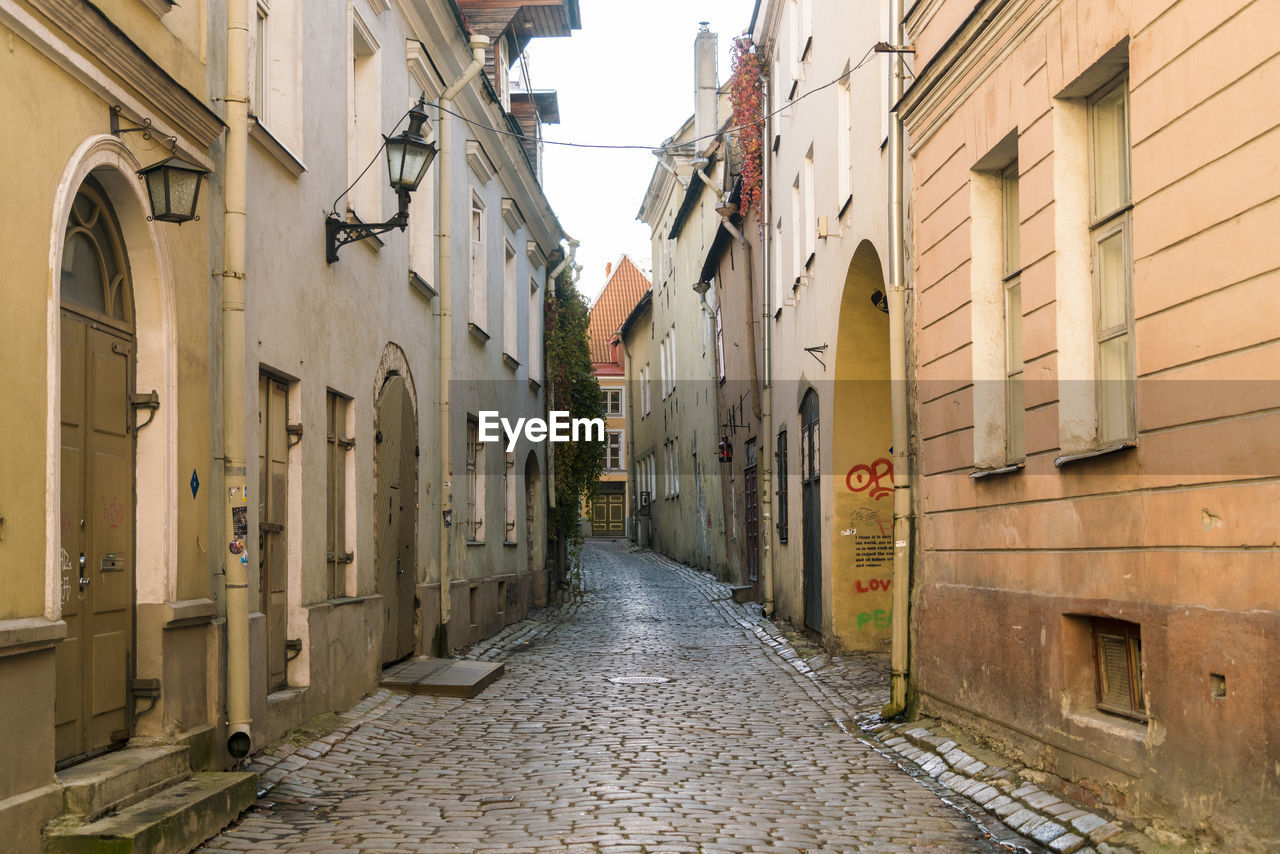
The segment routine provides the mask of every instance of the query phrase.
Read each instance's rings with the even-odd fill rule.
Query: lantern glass
[[[404,133],[387,140],[386,147],[390,184],[393,190],[405,190],[411,192],[417,189],[436,153],[435,146],[423,138]]]
[[[180,223],[188,222],[195,218],[200,183],[207,170],[176,157],[171,157],[140,171],[146,182],[152,209],[152,218],[161,221]]]

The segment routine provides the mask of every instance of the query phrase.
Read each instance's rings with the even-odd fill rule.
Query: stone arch
[[[136,433],[135,466],[136,520],[135,527],[135,601],[139,603],[165,603],[177,597],[177,453],[176,306],[172,266],[162,224],[149,220],[149,203],[144,184],[137,174],[141,164],[121,141],[112,135],[98,135],[85,140],[70,158],[59,181],[52,207],[48,262],[46,336],[47,421],[46,428],[46,534],[46,615],[55,620],[61,615],[59,588],[61,533],[57,508],[61,501],[60,425],[61,421],[61,302],[60,273],[65,229],[73,201],[86,178],[91,175],[102,188],[115,213],[127,255],[133,287],[136,360],[134,390],[140,393],[158,392],[160,404],[151,423]]]
[[[893,504],[891,397],[888,315],[884,308],[884,277],[880,256],[870,241],[863,241],[855,252],[847,272],[841,300],[835,360],[835,392],[833,396],[832,463],[832,629],[840,645],[846,648],[881,649],[887,641],[892,613],[887,580],[891,575]]]

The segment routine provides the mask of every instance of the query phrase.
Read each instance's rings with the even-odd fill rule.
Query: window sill
[[[431,300],[438,296],[438,291],[434,288],[419,274],[411,269],[408,275],[408,280],[411,287],[426,299]]]
[[[810,271],[813,264],[816,258],[816,252],[811,252],[806,260],[804,264],[804,268],[806,272]]]
[[[477,540],[468,540],[464,542],[468,548],[473,547],[482,547],[486,545],[485,541]]]
[[[1068,721],[1077,726],[1093,730],[1130,742],[1140,743],[1145,742],[1148,730],[1147,723],[1097,710],[1087,710],[1067,713]]]
[[[472,337],[482,344],[486,344],[492,338],[488,333],[483,330],[480,326],[473,322],[468,322],[468,331]]]
[[[371,597],[365,596],[355,596],[353,597],[337,597],[328,599],[326,603],[334,607],[339,607],[364,603]]]
[[[969,475],[970,479],[977,480],[1000,475],[1015,473],[1024,470],[1025,466],[1025,461],[1018,461],[1000,467],[986,468],[974,468]]]
[[[529,388],[535,392],[541,390],[542,384],[537,380],[531,377],[528,380]]]
[[[299,178],[307,169],[304,163],[282,142],[269,131],[257,117],[251,117],[249,135],[288,172],[295,178]]]
[[[845,201],[840,207],[837,214],[837,219],[842,218],[849,209],[853,200],[852,194],[849,194]]]
[[[1136,440],[1126,440],[1075,454],[1058,456],[1054,460],[1054,467],[1060,469],[1066,465],[1136,448],[1137,444]]]
[[[175,4],[173,0],[142,0],[142,4],[150,9],[157,16],[162,17],[170,11]]]
[[[513,372],[516,372],[519,368],[521,363],[515,358],[508,353],[504,352],[502,355],[502,359],[507,368]]]
[[[503,540],[503,547],[518,547],[519,543],[517,541]]]

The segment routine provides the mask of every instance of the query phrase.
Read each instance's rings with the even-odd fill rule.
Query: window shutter
[[[1099,670],[1102,683],[1100,687],[1100,705],[1126,712],[1131,711],[1130,701],[1132,688],[1125,639],[1120,636],[1109,635],[1099,633],[1098,638]]]

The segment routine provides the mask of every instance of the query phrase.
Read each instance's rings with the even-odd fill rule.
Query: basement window
[[[1141,721],[1147,720],[1143,687],[1140,628],[1137,624],[1112,619],[1092,618],[1092,631],[1097,690],[1097,708],[1105,712]]]

